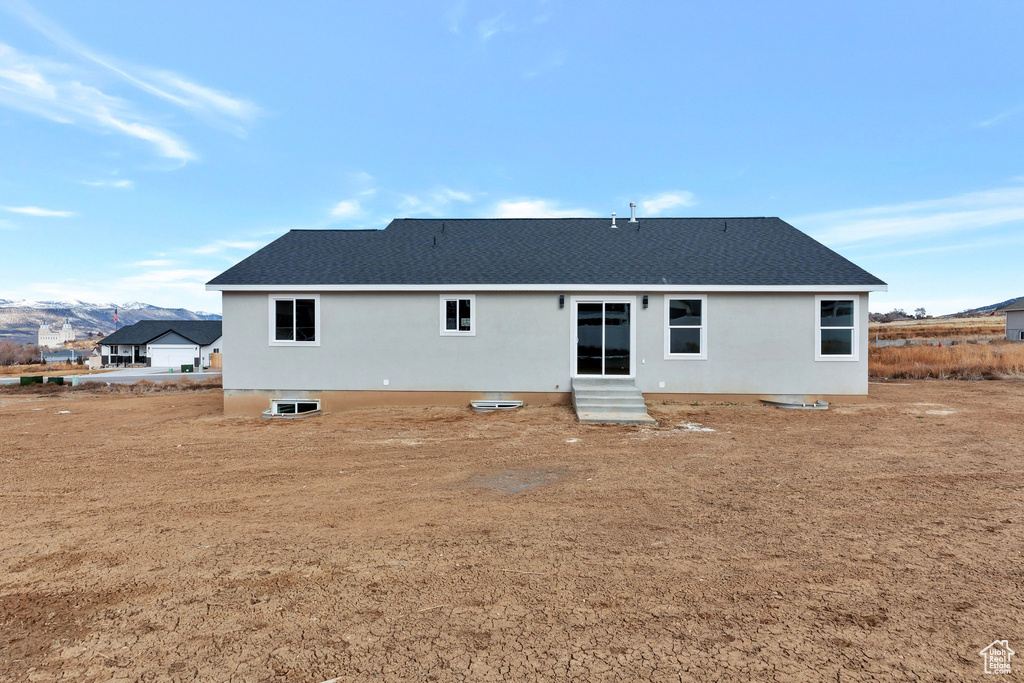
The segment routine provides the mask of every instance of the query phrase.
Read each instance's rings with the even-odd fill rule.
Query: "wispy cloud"
[[[581,208],[567,209],[559,208],[559,202],[554,200],[526,198],[500,201],[494,206],[493,215],[498,218],[551,218],[595,216],[595,212]]]
[[[450,6],[446,12],[446,17],[448,29],[450,33],[457,35],[461,33],[461,24],[466,14],[467,0],[460,0]]]
[[[825,213],[801,217],[793,221],[803,229],[811,233],[818,239],[829,245],[845,245],[909,240],[933,235],[962,233],[1024,221],[1024,186],[968,193],[946,198]]]
[[[505,21],[506,12],[503,12],[491,18],[480,21],[477,25],[477,33],[479,38],[482,42],[486,42],[496,35],[514,30],[514,26]]]
[[[141,140],[153,146],[159,155],[183,164],[198,157],[187,143],[152,116],[142,115],[135,103],[101,89],[100,84],[108,84],[111,74],[127,85],[238,135],[244,135],[261,111],[255,104],[194,82],[174,72],[132,65],[101,54],[84,45],[22,0],[9,0],[0,6],[17,17],[64,50],[73,58],[71,62],[62,62],[21,52],[6,44],[0,42],[0,104],[62,123],[96,128]]]
[[[354,199],[339,201],[331,210],[331,215],[337,218],[350,218],[359,215],[362,211],[359,201]]]
[[[126,189],[131,189],[134,185],[133,181],[129,180],[117,180],[93,181],[83,180],[81,183],[88,186],[109,188]]]
[[[190,253],[201,255],[208,255],[221,253],[230,250],[252,250],[264,246],[264,242],[248,241],[238,241],[218,240],[199,247],[186,250]]]
[[[675,191],[665,192],[659,195],[641,200],[639,207],[641,210],[641,215],[654,216],[660,215],[666,211],[678,207],[687,207],[697,204],[696,198],[691,191]]]
[[[81,82],[83,75],[72,67],[24,54],[0,42],[0,104],[46,118],[59,123],[91,126],[143,140],[153,145],[161,156],[184,163],[197,158],[188,146],[169,131],[144,121],[125,100],[108,95],[96,88],[85,85]]]
[[[370,197],[378,193],[377,182],[373,175],[365,171],[355,171],[347,174],[348,184],[350,191],[364,197]]]
[[[148,268],[155,267],[168,267],[176,264],[174,261],[167,259],[156,259],[152,260],[145,260],[136,262],[129,264],[132,267],[144,267]]]
[[[20,229],[16,225],[4,219],[0,219],[0,230],[15,230]]]
[[[440,216],[449,212],[452,204],[456,202],[461,203],[471,203],[474,198],[470,193],[442,186],[430,191],[416,195],[410,194],[402,195],[398,205],[398,210],[407,216]]]
[[[1016,234],[1011,236],[982,239],[968,242],[958,242],[933,246],[920,247],[895,251],[888,251],[874,255],[874,258],[904,258],[910,256],[918,256],[924,254],[934,254],[954,251],[959,252],[974,249],[984,249],[988,250],[1009,245],[1024,245],[1024,234]]]
[[[63,218],[75,216],[75,212],[59,210],[53,210],[32,206],[13,207],[4,205],[3,209],[9,212],[38,217],[63,217]]]
[[[7,9],[56,45],[79,58],[100,67],[117,76],[130,85],[200,116],[224,119],[231,122],[235,133],[244,133],[244,126],[250,124],[260,111],[254,103],[234,97],[189,80],[185,77],[168,70],[157,70],[130,64],[98,52],[81,43],[61,27],[44,16],[22,0],[9,0],[6,4]]]
[[[527,79],[532,79],[559,68],[565,64],[567,55],[566,51],[560,50],[550,55],[534,67],[523,72],[523,77]]]
[[[52,299],[60,300],[73,299],[95,302],[119,302],[126,298],[125,292],[130,292],[133,299],[156,305],[171,307],[184,307],[196,310],[218,310],[220,293],[205,291],[205,283],[217,275],[219,271],[194,268],[149,268],[142,272],[121,277],[102,278],[85,281],[70,278],[62,281],[49,281],[29,283],[20,297],[39,300]]]
[[[1024,106],[1017,106],[997,114],[990,118],[976,123],[977,127],[989,127],[1000,123],[1008,119],[1021,114],[1024,113]]]
[[[167,269],[153,269],[137,275],[129,276],[119,279],[123,285],[137,291],[150,291],[154,290],[161,291],[168,287],[182,287],[189,288],[199,285],[205,287],[205,283],[220,273],[215,270],[171,268]]]

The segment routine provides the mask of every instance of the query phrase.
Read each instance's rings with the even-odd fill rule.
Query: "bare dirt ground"
[[[366,410],[290,422],[222,417],[217,391],[133,396],[78,393],[0,396],[0,678],[7,680],[401,681],[406,680],[959,680],[983,678],[980,650],[998,637],[1024,653],[1024,470],[1021,463],[1024,382],[916,382],[872,386],[869,401],[824,412],[786,411],[754,405],[651,406],[658,428],[578,426],[568,408],[527,408],[511,413],[478,414],[451,408]]]

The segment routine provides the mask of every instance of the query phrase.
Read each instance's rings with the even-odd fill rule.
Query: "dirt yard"
[[[754,405],[651,406],[657,428],[579,426],[567,408],[525,408],[515,413],[481,414],[450,408],[358,411],[290,422],[221,417],[217,391],[133,396],[78,393],[0,396],[0,680],[122,680],[352,681],[455,680],[981,680],[980,650],[998,637],[1024,653],[1024,420],[1024,381],[872,384],[869,402],[822,412],[786,411]]]

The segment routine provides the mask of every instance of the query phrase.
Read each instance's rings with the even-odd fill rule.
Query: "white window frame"
[[[859,361],[860,311],[860,297],[856,295],[846,295],[824,294],[815,296],[814,305],[815,353],[815,360],[829,362]],[[836,354],[821,354],[821,347],[821,302],[826,301],[853,301],[853,325],[849,327],[832,327],[824,329],[851,329],[851,354],[840,355]]]
[[[477,306],[475,294],[444,294],[439,296],[439,327],[441,336],[475,336],[476,332]],[[446,303],[452,300],[468,300],[470,303],[470,331],[450,330],[446,330]]]
[[[268,296],[268,338],[270,346],[302,346],[315,347],[321,345],[321,306],[319,294],[287,293],[289,294],[272,294]],[[294,301],[298,299],[314,299],[314,331],[315,341],[276,340],[276,302],[284,300]]]
[[[570,362],[570,378],[588,378],[635,379],[637,368],[636,364],[637,354],[637,297],[633,296],[617,297],[612,296],[604,297],[598,296],[570,296],[570,326],[569,330]],[[578,348],[578,303],[629,304],[630,316],[630,362],[628,375],[582,375],[578,374],[578,360],[577,356]]]
[[[664,360],[708,360],[707,346],[708,304],[706,294],[673,293],[664,295]],[[700,353],[671,353],[671,329],[675,328],[684,329],[694,329],[698,326],[670,326],[670,300],[700,300],[701,304],[700,349]]]
[[[317,406],[315,410],[321,410],[322,407],[320,399],[286,398],[282,399],[271,399],[271,414],[275,415],[286,414],[296,414],[300,415],[309,412],[316,412],[314,411],[305,411],[302,413],[283,413],[279,412],[279,406],[283,404],[295,404],[297,410],[297,404],[302,403],[311,403]]]

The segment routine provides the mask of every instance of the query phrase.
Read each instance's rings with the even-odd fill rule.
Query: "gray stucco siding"
[[[565,308],[558,308],[558,293],[482,292],[475,293],[475,336],[442,336],[440,332],[440,291],[408,293],[320,293],[320,346],[270,346],[268,293],[223,292],[223,340],[232,351],[224,356],[224,388],[231,390],[374,390],[417,391],[542,392],[569,391],[571,382],[572,298],[588,294],[566,292]],[[651,293],[647,310],[641,307],[642,294],[622,294],[637,300],[631,316],[636,330],[635,366],[637,386],[646,393],[772,394],[867,394],[867,294],[828,296],[858,298],[858,361],[815,361],[816,301],[812,293],[707,293],[707,360],[665,360],[665,296]],[[601,293],[594,298],[615,298],[615,294]]]

